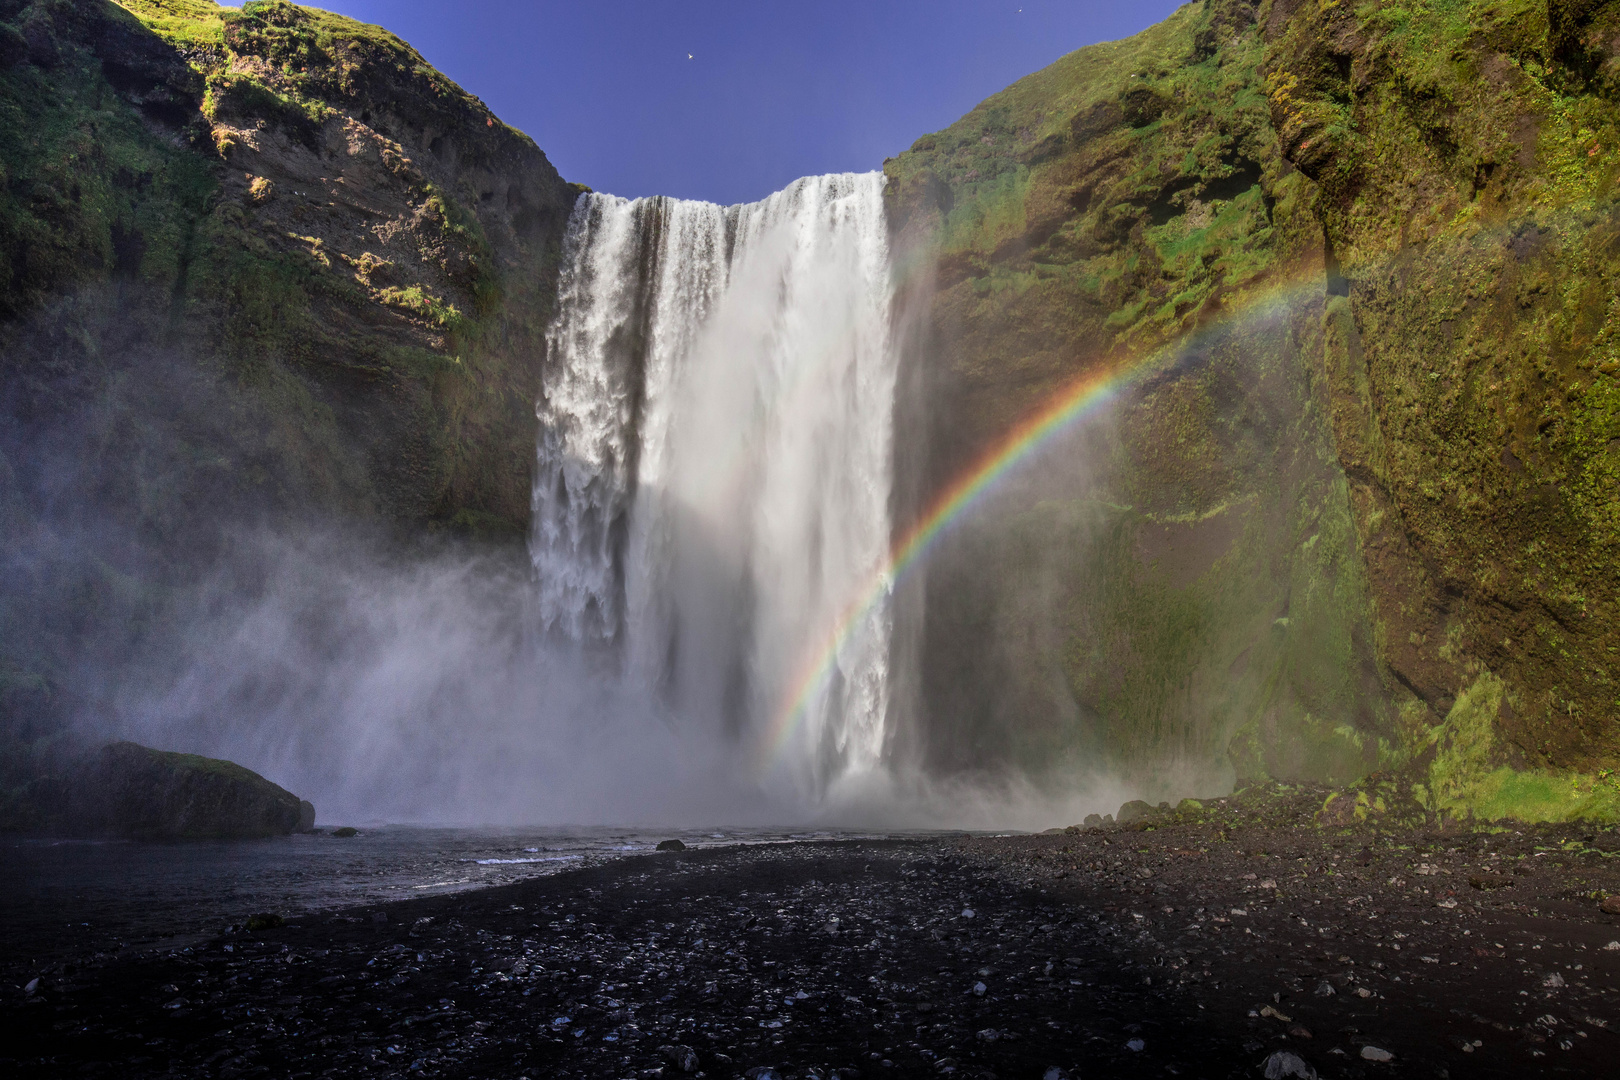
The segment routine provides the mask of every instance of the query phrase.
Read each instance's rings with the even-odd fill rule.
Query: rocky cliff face
[[[64,657],[84,654],[93,628],[110,654],[142,632],[246,525],[307,519],[416,536],[425,531],[517,542],[527,526],[536,401],[563,227],[579,189],[563,182],[538,148],[384,30],[277,0],[224,9],[207,0],[0,0],[0,468],[0,523],[8,553],[0,612],[0,703],[24,742],[62,693]]]
[[[1612,765],[1620,746],[1616,616],[1620,489],[1620,354],[1616,354],[1615,258],[1620,232],[1615,195],[1620,164],[1620,4],[1556,0],[1546,3],[1490,3],[1454,10],[1330,9],[1277,1],[1265,12],[1263,68],[1269,111],[1285,155],[1313,180],[1336,293],[1324,324],[1332,423],[1366,557],[1383,662],[1424,722],[1476,709],[1512,764],[1590,769]]]
[[[116,302],[120,350],[167,351],[207,374],[223,403],[252,415],[268,429],[225,438],[218,485],[269,497],[280,508],[310,505],[412,523],[463,521],[521,532],[527,516],[533,406],[562,228],[575,196],[535,146],[381,29],[275,0],[226,10],[204,0],[129,0],[127,4],[7,1],[12,48],[4,75],[7,202],[0,220],[12,256],[2,283],[8,364],[39,398],[72,397],[39,368],[81,339],[80,354],[106,339],[100,308]]]
[[[1002,93],[886,165],[904,245],[931,253],[936,279],[915,291],[923,308],[910,365],[922,406],[907,419],[927,492],[967,465],[1009,425],[1082,379],[1113,380],[1112,401],[1054,441],[1038,467],[1008,483],[930,564],[924,602],[919,752],[938,765],[1107,770],[1128,777],[1155,797],[1259,774],[1352,778],[1374,768],[1392,723],[1365,614],[1365,584],[1344,481],[1323,416],[1321,317],[1326,294],[1313,186],[1279,154],[1258,71],[1264,45],[1251,8],[1241,5],[1188,5],[1166,22],[1126,41],[1085,48]]]
[[[1011,491],[964,529],[931,569],[919,609],[924,645],[916,752],[950,765],[1050,760],[1060,746],[1088,746],[1150,790],[1177,763],[1198,774],[1223,757],[1237,775],[1341,778],[1381,767],[1405,767],[1430,802],[1578,814],[1616,756],[1613,624],[1617,422],[1609,329],[1617,151],[1613,89],[1620,6],[1595,3],[1331,6],[1210,0],[1126,41],[1088,47],[1014,86],[887,164],[900,235],[936,269],[918,285],[911,377],[926,405],[908,416],[915,491],[927,491],[974,459],[1003,426],[1088,374],[1117,381],[1112,407],[1053,456],[1076,466]],[[997,730],[1029,732],[1008,746]]]

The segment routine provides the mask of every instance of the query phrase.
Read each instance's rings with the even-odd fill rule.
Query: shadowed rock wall
[[[0,397],[0,715],[13,752],[24,753],[69,714],[95,713],[94,691],[69,670],[115,662],[158,628],[179,594],[206,574],[242,530],[308,521],[390,537],[455,536],[519,547],[528,521],[535,415],[563,228],[579,189],[563,182],[538,148],[383,29],[275,0],[224,9],[207,0],[0,0]]]

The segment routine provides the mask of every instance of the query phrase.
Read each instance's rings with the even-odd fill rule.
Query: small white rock
[[[1391,1052],[1372,1045],[1364,1045],[1359,1054],[1365,1060],[1382,1063],[1392,1061],[1394,1056]]]

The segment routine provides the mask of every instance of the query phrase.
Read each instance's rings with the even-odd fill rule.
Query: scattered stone
[[[336,838],[351,838],[358,835],[358,831],[355,827],[346,826],[334,829],[330,835]]]
[[[64,1058],[25,1075],[113,1076],[76,1046],[114,1046],[122,1059],[152,1055],[119,1080],[153,1080],[162,1075],[315,1075],[332,1066],[348,1075],[461,1076],[741,1077],[748,1066],[807,1080],[870,1076],[1033,1077],[1095,1054],[1095,1075],[1122,1074],[1121,1058],[1184,1076],[1266,1072],[1292,1078],[1315,1075],[1297,1048],[1356,1057],[1363,1043],[1352,1024],[1408,1046],[1397,1068],[1427,1075],[1473,1043],[1482,1016],[1507,1017],[1552,974],[1571,969],[1557,999],[1574,997],[1580,959],[1598,983],[1608,972],[1568,934],[1502,949],[1528,902],[1571,893],[1573,877],[1620,893],[1620,867],[1540,864],[1509,905],[1470,904],[1466,921],[1428,907],[1485,857],[1445,847],[1501,847],[1501,866],[1549,844],[1546,835],[1476,841],[1454,834],[1415,841],[1444,874],[1408,876],[1414,854],[1374,838],[1372,873],[1349,870],[1360,842],[1314,831],[1223,834],[1203,823],[1138,832],[709,848],[673,862],[635,856],[487,891],[409,898],[385,908],[390,922],[371,925],[372,905],[258,936],[229,936],[179,951],[117,957],[87,970],[50,967],[39,950],[0,962],[0,980],[15,989],[8,1055],[31,1063]],[[1569,1063],[1572,1074],[1601,1075],[1602,1031],[1580,1011],[1565,1026],[1533,1022],[1523,1041]],[[1303,878],[1321,905],[1270,905],[1259,885],[1274,880],[1286,894]],[[1513,981],[1499,958],[1540,963]],[[1029,867],[1041,867],[1050,896],[1030,890]],[[51,993],[23,994],[24,983],[52,977]],[[169,1038],[172,1045],[146,1051],[136,1039]],[[1432,1014],[1415,1012],[1426,999],[1452,1004]],[[1606,924],[1589,905],[1586,934]],[[1415,1029],[1434,1033],[1428,1044],[1404,1038]],[[697,1060],[670,1057],[684,1045]]]
[[[39,977],[35,977],[26,984],[24,988],[24,994],[30,996],[34,994],[38,991],[40,985],[40,981]]]
[[[1604,951],[1620,951],[1620,940],[1612,940],[1603,947]]]
[[[1601,911],[1607,914],[1620,915],[1620,894],[1606,896],[1601,902],[1599,906]]]
[[[687,850],[687,846],[680,839],[668,839],[657,844],[656,851],[674,851],[678,852]]]
[[[285,920],[281,915],[274,913],[254,913],[246,919],[245,930],[253,932],[285,926]]]
[[[1391,1052],[1368,1043],[1361,1048],[1360,1055],[1362,1059],[1373,1062],[1386,1063],[1393,1060],[1394,1056]]]
[[[1126,1048],[1134,1052],[1141,1052],[1145,1047],[1145,1043],[1143,1039],[1139,1038],[1132,1038],[1126,1042]]]
[[[1280,1050],[1274,1052],[1266,1058],[1262,1066],[1262,1073],[1266,1080],[1287,1080],[1292,1077],[1301,1080],[1317,1080],[1318,1074],[1302,1057],[1292,1051]]]
[[[1555,972],[1547,975],[1542,981],[1542,986],[1551,989],[1559,989],[1566,986],[1566,982],[1561,974]]]

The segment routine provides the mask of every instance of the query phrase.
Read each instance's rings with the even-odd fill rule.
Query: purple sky
[[[386,27],[414,45],[429,61],[490,105],[506,121],[530,134],[567,179],[626,196],[663,194],[728,203],[758,199],[804,174],[872,170],[923,134],[948,125],[984,98],[1086,43],[1128,36],[1165,17],[1179,5],[1163,0],[1129,3],[1090,0],[816,0],[792,3],[774,0],[311,0],[316,5]]]

